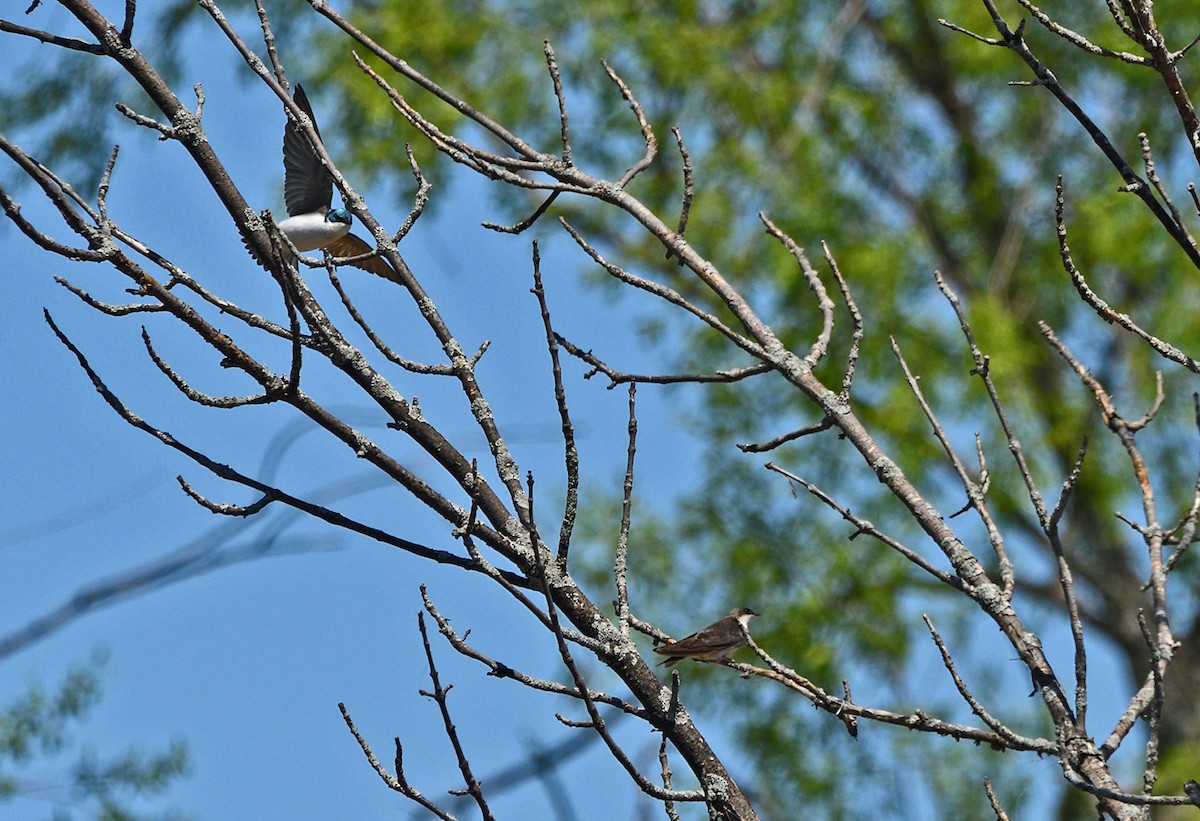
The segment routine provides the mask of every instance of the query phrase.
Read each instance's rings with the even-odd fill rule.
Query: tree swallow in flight
[[[336,257],[350,257],[368,253],[374,249],[363,240],[349,232],[352,218],[346,207],[331,208],[333,189],[333,178],[303,132],[295,122],[289,120],[285,127],[283,150],[285,172],[284,195],[288,218],[279,223],[278,227],[300,251],[323,249]],[[387,261],[377,256],[349,264],[394,281],[399,281],[398,275]],[[320,136],[313,110],[302,87],[297,83],[293,99],[312,122],[314,131]]]
[[[749,608],[736,608],[723,618],[699,631],[682,639],[654,648],[654,651],[669,657],[661,663],[669,667],[686,658],[703,661],[711,661],[727,659],[736,649],[748,645],[742,628],[747,629],[752,618],[759,614]]]

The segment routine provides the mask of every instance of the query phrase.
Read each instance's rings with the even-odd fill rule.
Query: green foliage
[[[0,715],[0,759],[18,763],[28,762],[40,752],[46,754],[58,753],[67,742],[66,729],[71,722],[83,718],[98,702],[101,696],[98,676],[99,660],[90,667],[77,667],[69,670],[56,693],[48,693],[36,684]]]
[[[188,760],[186,743],[172,740],[165,751],[147,753],[131,749],[111,758],[103,758],[87,746],[81,748],[76,765],[70,767],[70,786],[42,786],[63,781],[62,775],[49,775],[48,771],[61,771],[61,757],[77,744],[72,735],[101,700],[100,677],[104,659],[98,653],[89,664],[71,668],[52,692],[35,683],[0,713],[0,804],[21,801],[20,806],[28,806],[29,801],[40,800],[56,804],[55,818],[68,819],[76,815],[65,807],[73,807],[85,816],[110,821],[133,821],[150,817],[134,810],[130,799],[161,794],[176,780],[187,773]],[[33,768],[43,771],[36,776],[26,772]],[[179,818],[178,814],[168,813],[164,818]]]
[[[976,471],[973,434],[980,431],[992,476],[990,499],[1031,596],[1040,595],[1047,568],[1029,501],[954,319],[929,274],[939,268],[960,297],[1041,489],[1052,498],[1087,435],[1090,456],[1064,525],[1069,553],[1090,555],[1075,572],[1096,629],[1111,630],[1111,614],[1126,607],[1105,575],[1136,567],[1137,543],[1110,515],[1132,502],[1133,482],[1119,445],[1102,428],[1093,402],[1042,339],[1035,323],[1045,320],[1102,377],[1131,415],[1149,406],[1157,360],[1106,328],[1080,301],[1062,268],[1054,228],[1054,183],[1064,176],[1070,244],[1078,266],[1106,299],[1188,350],[1198,348],[1194,273],[1137,199],[1114,192],[1121,179],[1078,126],[1040,89],[1007,86],[1029,73],[1011,54],[942,29],[938,16],[993,36],[986,12],[978,2],[873,2],[847,26],[841,2],[684,3],[639,7],[613,0],[570,9],[538,1],[517,4],[476,3],[469,15],[411,1],[363,5],[357,20],[413,65],[545,150],[559,150],[558,122],[540,43],[551,40],[566,83],[576,164],[615,179],[643,150],[627,108],[596,63],[603,55],[639,97],[660,139],[660,160],[634,183],[633,191],[670,224],[679,209],[681,164],[668,128],[679,125],[695,165],[697,191],[686,236],[756,303],[795,350],[808,350],[820,320],[807,285],[786,253],[761,233],[760,209],[811,251],[829,289],[835,288],[816,246],[827,240],[868,323],[855,382],[854,406],[888,452],[946,511],[961,508],[964,494],[901,376],[889,340],[895,339],[963,459]],[[734,443],[764,440],[815,421],[813,409],[776,384],[752,381],[708,389],[692,422],[708,457],[692,495],[656,519],[638,513],[632,562],[634,607],[681,632],[744,602],[767,614],[754,625],[764,645],[825,686],[853,674],[910,675],[919,614],[944,597],[917,581],[918,573],[863,537],[848,542],[849,526],[803,495],[794,499]],[[1025,37],[1072,95],[1090,105],[1131,162],[1139,156],[1135,133],[1149,131],[1161,174],[1188,159],[1187,142],[1171,137],[1175,116],[1152,72],[1089,58],[1031,22]],[[797,756],[797,736],[830,725],[799,705],[757,703],[729,718],[754,756],[762,783],[784,807],[820,799],[834,816],[855,804],[857,780],[809,745]],[[829,433],[806,438],[770,455],[927,556],[928,545],[857,457]],[[618,215],[578,211],[570,201],[558,204],[608,257],[722,312],[646,238],[633,235]],[[745,363],[721,339],[673,317],[646,319],[655,340],[688,338],[672,364],[682,370],[711,370]],[[350,136],[360,166],[378,178],[400,167],[396,131],[380,122]],[[1189,460],[1179,458],[1178,425],[1145,445],[1165,487],[1191,488]],[[380,95],[332,49],[328,68],[346,88],[347,105],[377,116],[367,101]],[[1126,50],[1102,11],[1055,8],[1086,37]],[[981,790],[934,773],[924,782],[945,807],[980,806]],[[842,309],[830,354],[817,373],[839,386],[849,344],[848,317]],[[1195,16],[1178,2],[1155,8],[1167,31]],[[698,668],[718,702],[740,689]],[[531,211],[535,199],[508,194],[514,221]],[[967,513],[959,525],[978,549],[987,539]],[[863,750],[853,765],[868,773],[882,766]],[[681,601],[697,617],[675,624]],[[1143,649],[1129,640],[1130,670]],[[1009,756],[990,770],[1015,772]],[[1168,371],[1168,392],[1186,380]],[[426,171],[441,162],[425,151]],[[592,568],[602,584],[608,566]],[[932,751],[939,741],[911,742]],[[1030,702],[1010,703],[1017,716]]]
[[[1106,672],[1114,680],[1143,676],[1144,643],[1129,619],[1145,553],[1111,512],[1137,508],[1123,451],[1105,431],[1092,401],[1041,338],[1036,322],[1045,320],[1108,385],[1127,418],[1146,411],[1162,361],[1112,330],[1081,304],[1061,264],[1054,223],[1055,181],[1064,179],[1069,240],[1075,263],[1105,300],[1186,351],[1200,348],[1195,271],[1131,194],[1085,133],[1042,88],[1008,86],[1031,75],[1012,54],[941,28],[939,17],[993,37],[987,13],[977,0],[876,0],[852,20],[841,0],[644,4],[605,0],[580,5],[549,2],[441,4],[391,0],[358,3],[354,20],[391,51],[547,152],[561,148],[557,109],[541,52],[543,39],[553,44],[567,90],[575,163],[616,179],[644,150],[627,105],[597,64],[604,56],[641,101],[660,141],[659,160],[631,189],[670,224],[678,217],[682,165],[668,128],[679,125],[697,172],[687,239],[743,290],[794,349],[806,352],[821,321],[807,286],[790,257],[761,231],[760,209],[805,247],[834,291],[817,243],[827,240],[867,322],[853,396],[856,411],[902,468],[946,511],[963,506],[963,491],[907,389],[890,346],[894,338],[964,461],[976,472],[974,434],[980,434],[992,477],[989,500],[1020,569],[1021,593],[1058,612],[1032,508],[952,315],[931,280],[936,267],[959,295],[1035,476],[1051,504],[1086,435],[1090,451],[1062,528],[1088,622],[1125,654],[1125,669]],[[798,497],[734,444],[765,440],[818,421],[813,408],[776,383],[753,380],[706,390],[691,423],[707,454],[695,487],[670,511],[638,512],[631,555],[634,608],[674,631],[685,632],[738,603],[765,613],[754,628],[764,646],[826,688],[850,677],[864,700],[898,701],[918,659],[919,613],[946,608],[965,624],[975,613],[956,609],[902,562],[800,491]],[[828,817],[853,817],[863,783],[902,755],[921,762],[943,817],[982,815],[981,790],[946,775],[959,769],[959,755],[932,755],[947,742],[921,737],[880,746],[827,741],[840,727],[794,699],[776,700],[703,666],[688,664],[685,675],[711,679],[686,693],[704,704],[741,704],[724,715],[755,762],[760,795],[782,809],[809,805]],[[1086,55],[1029,20],[1024,33],[1032,49],[1099,121],[1131,164],[1138,164],[1138,132],[1148,132],[1160,174],[1170,183],[1192,155],[1158,77],[1146,69]],[[402,145],[409,140],[428,177],[443,182],[448,162],[395,117],[386,97],[355,68],[339,35],[273,15],[284,56],[298,53],[339,105],[340,134],[355,170],[410,186]],[[769,456],[822,488],[935,562],[939,558],[846,444],[828,432],[801,439]],[[654,243],[629,231],[622,217],[561,199],[538,227],[549,232],[556,214],[567,214],[606,256],[725,315]],[[1178,441],[1191,433],[1188,375],[1166,368],[1167,408],[1143,443],[1161,493],[1185,510],[1196,467]],[[687,339],[670,364],[684,371],[746,364],[723,340],[671,315],[644,319],[653,339]],[[0,99],[42,124],[70,110],[72,68],[66,62],[35,73],[25,97]],[[1055,4],[1064,24],[1108,48],[1131,49],[1097,4]],[[1159,0],[1155,16],[1179,48],[1196,28],[1194,2]],[[838,387],[850,342],[848,313],[840,307],[831,351],[816,372]],[[1200,738],[1200,721],[1163,725],[1164,761],[1184,760]],[[425,92],[399,82],[398,90],[442,127],[453,132],[463,118]],[[972,671],[981,695],[1026,716],[1030,703],[994,683],[983,660]],[[592,542],[611,542],[611,498],[584,513]],[[1181,651],[1171,671],[1185,695],[1200,678],[1200,660]],[[1008,758],[986,762],[1020,797],[1029,774]],[[49,131],[64,152],[98,141],[86,116],[83,131]],[[954,521],[982,556],[987,541],[969,512]],[[511,191],[502,200],[516,221],[541,199]],[[607,584],[611,548],[585,572],[596,585]],[[1196,601],[1195,560],[1184,560],[1176,577]],[[115,92],[97,72],[83,100],[111,99]],[[902,780],[883,793],[900,814],[912,785]],[[1196,613],[1175,622],[1185,648]],[[181,28],[167,27],[161,49],[168,55]],[[1001,7],[1013,25],[1026,12],[1009,2]]]
[[[132,821],[141,817],[125,807],[122,798],[125,793],[136,795],[161,793],[176,779],[187,774],[188,758],[186,743],[176,740],[171,742],[165,751],[147,754],[131,749],[111,760],[102,761],[92,752],[84,751],[74,770],[76,793],[82,799],[89,799],[99,806],[98,818],[114,821]]]

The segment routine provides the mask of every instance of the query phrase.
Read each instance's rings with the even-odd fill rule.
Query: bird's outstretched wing
[[[363,240],[352,234],[347,234],[329,245],[325,246],[325,250],[335,257],[351,257],[369,253],[374,249]],[[393,281],[399,282],[399,276],[387,261],[381,257],[377,256],[349,264]]]
[[[289,119],[285,127],[283,150],[285,173],[285,186],[284,195],[287,212],[291,216],[316,212],[331,205],[333,188],[332,176],[313,149],[304,133]],[[319,137],[319,131],[313,111],[302,86],[297,84],[294,93],[294,100],[310,119]]]

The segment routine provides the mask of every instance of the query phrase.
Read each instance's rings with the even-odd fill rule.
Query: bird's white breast
[[[300,251],[305,251],[322,248],[342,237],[351,229],[347,223],[326,221],[324,214],[316,212],[289,217],[277,225]]]

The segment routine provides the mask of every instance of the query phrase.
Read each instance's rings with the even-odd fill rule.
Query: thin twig
[[[543,40],[543,47],[548,71],[552,80],[554,94],[559,106],[560,132],[562,147],[561,157],[564,164],[568,166],[572,165],[567,106],[559,69],[555,54],[549,40]]]
[[[642,171],[650,166],[657,154],[657,140],[641,106],[627,85],[610,66],[606,60],[602,59],[601,64],[609,78],[619,89],[622,97],[629,105],[635,115],[646,146],[644,156],[626,171],[616,184],[618,188],[624,188]]]
[[[687,150],[680,129],[676,126],[672,126],[671,131],[675,138],[682,162],[683,189],[679,219],[677,225],[675,242],[683,243],[695,191],[694,186],[694,170],[690,155]],[[673,256],[678,256],[672,247],[668,246],[665,258],[669,259]],[[680,258],[679,265],[683,264]]]
[[[399,737],[395,738],[396,753],[395,758],[396,775],[393,775],[383,768],[375,756],[368,743],[355,726],[347,709],[343,703],[339,703],[338,707],[348,728],[360,746],[371,766],[388,787],[398,792],[426,809],[444,821],[456,821],[455,817],[439,807],[408,783],[403,770],[403,749]]]
[[[458,634],[448,620],[436,608],[426,591],[422,588],[422,598],[425,608],[438,624],[439,631],[456,651],[465,657],[473,659],[488,668],[487,675],[500,679],[509,679],[535,690],[579,699],[583,698],[578,689],[556,682],[531,676],[504,663],[491,658],[466,642],[465,638]],[[649,715],[643,708],[621,698],[596,690],[589,690],[587,695],[592,701],[612,706],[630,715],[644,720]]]
[[[868,535],[894,550],[911,562],[943,583],[956,590],[965,589],[962,580],[934,566],[917,553],[881,531],[870,522],[855,515],[814,484],[768,461],[764,466],[768,470],[778,473],[789,480],[802,486],[811,494],[840,514],[844,519],[854,525],[857,531],[848,538],[853,539],[860,534]]]
[[[806,283],[817,299],[822,318],[822,328],[803,361],[810,368],[814,368],[827,352],[834,325],[833,313],[834,305],[818,274],[809,261],[803,250],[794,240],[775,225],[764,213],[760,212],[757,216],[766,227],[768,233],[780,242],[797,262]]]
[[[186,494],[199,504],[215,514],[238,517],[248,517],[259,513],[272,502],[277,501],[272,494],[264,494],[255,502],[247,506],[243,506],[213,502],[198,492],[181,476],[177,476],[176,480]]]
[[[1176,347],[1154,336],[1135,323],[1129,315],[1114,310],[1091,289],[1083,275],[1075,265],[1067,241],[1067,231],[1064,213],[1065,205],[1061,175],[1056,185],[1056,226],[1062,264],[1081,297],[1102,319],[1111,324],[1115,324],[1145,341],[1149,346],[1163,357],[1180,365],[1195,373],[1200,373],[1200,362],[1186,354]]]
[[[1080,726],[1086,726],[1088,697],[1087,692],[1087,657],[1083,626],[1071,568],[1066,558],[1059,528],[1059,522],[1071,495],[1078,484],[1087,450],[1088,440],[1084,437],[1071,472],[1064,481],[1059,500],[1050,515],[1045,531],[1055,556],[1057,576],[1068,614],[1074,646],[1075,712]]]
[[[830,429],[835,425],[832,417],[827,415],[821,421],[781,435],[762,443],[739,443],[735,445],[740,450],[747,453],[758,453],[773,450],[789,442]]]
[[[1115,51],[1095,44],[1082,35],[1068,28],[1053,20],[1029,0],[1018,0],[1021,6],[1027,9],[1040,24],[1069,43],[1092,55],[1116,59],[1126,63],[1152,67],[1153,59],[1146,57],[1140,57],[1132,53]]]
[[[758,364],[745,367],[705,373],[671,374],[634,374],[617,371],[590,351],[583,350],[556,332],[555,338],[570,355],[592,366],[592,370],[584,374],[584,378],[588,379],[599,373],[609,378],[610,383],[607,387],[611,390],[621,384],[636,383],[657,384],[702,383],[732,383],[751,377],[771,372],[773,368],[767,364]]]
[[[1001,737],[1012,743],[1017,741],[1017,736],[1000,721],[989,713],[969,689],[958,673],[950,653],[944,642],[927,614],[923,614],[922,618],[938,649],[945,667],[950,675],[955,686],[974,714]]]
[[[892,350],[900,364],[907,383],[932,429],[933,434],[941,445],[967,495],[970,504],[975,510],[988,534],[989,542],[997,558],[1002,589],[1005,597],[1011,598],[1015,587],[1015,576],[1012,563],[1008,557],[1003,538],[987,504],[983,491],[983,482],[976,483],[970,476],[964,464],[953,447],[944,429],[926,399],[917,379],[903,356],[895,339],[891,338]]]
[[[839,395],[843,402],[849,402],[857,363],[864,334],[864,322],[850,289],[827,243],[822,241],[822,250],[838,285],[852,322],[852,341],[847,353],[846,373],[843,378],[842,389]]]
[[[1056,756],[1060,748],[1056,742],[1048,739],[1030,738],[1012,734],[1002,736],[993,731],[944,721],[918,709],[909,715],[865,706],[831,695],[796,671],[781,664],[770,656],[750,636],[749,645],[769,667],[763,668],[729,659],[719,662],[736,670],[747,676],[757,676],[770,679],[801,695],[818,708],[844,721],[846,716],[852,716],[929,733],[988,744],[996,749],[1023,750]]]
[[[579,491],[579,453],[576,445],[574,429],[566,397],[558,348],[557,335],[554,331],[541,275],[539,244],[535,240],[532,245],[533,274],[534,286],[531,290],[538,302],[551,364],[555,401],[559,413],[564,453],[566,476],[566,492],[557,550],[557,559],[561,569],[566,569],[571,540],[577,514]]]
[[[432,698],[437,704],[443,720],[445,733],[454,750],[459,768],[466,785],[466,792],[473,798],[481,813],[481,817],[487,821],[495,821],[479,783],[474,776],[468,759],[462,746],[456,727],[450,714],[447,695],[452,687],[443,687],[437,670],[424,620],[424,612],[418,611],[418,625],[428,666],[429,675],[433,685],[433,692],[420,691],[421,695]]]
[[[657,296],[667,302],[688,312],[726,337],[736,345],[757,358],[764,358],[765,355],[756,343],[733,330],[715,315],[703,310],[674,289],[628,272],[619,266],[609,262],[564,218],[560,218],[560,223],[581,249],[614,278],[631,286]]]
[[[990,778],[984,777],[983,782],[985,791],[996,818],[996,821],[1010,821],[1010,818],[999,801],[993,790]]]
[[[617,597],[615,604],[615,611],[620,631],[624,637],[629,637],[629,617],[630,613],[627,578],[629,537],[631,518],[637,431],[637,421],[635,412],[636,384],[630,383],[628,391],[628,435],[627,462],[623,485],[622,506],[621,518],[614,561],[614,580]]]

